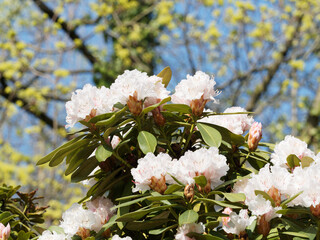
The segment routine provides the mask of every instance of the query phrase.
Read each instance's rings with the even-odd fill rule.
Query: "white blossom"
[[[118,235],[114,235],[111,240],[132,240],[132,238],[130,237],[124,237],[122,238]]]
[[[218,148],[212,147],[208,149],[204,148],[194,151],[188,151],[176,162],[174,167],[171,172],[178,180],[185,184],[194,184],[194,180],[193,178],[200,175],[204,175],[209,182],[210,180],[211,189],[212,189],[223,182],[219,179],[225,175],[229,169],[229,167],[227,164],[227,160],[225,156],[219,154]]]
[[[71,240],[71,238],[66,236],[65,234],[60,234],[55,232],[51,232],[48,230],[47,230],[42,233],[42,235],[37,239],[40,240]]]
[[[191,238],[185,235],[188,234],[190,232],[200,233],[200,234],[204,233],[205,229],[205,228],[204,224],[200,222],[201,223],[196,223],[184,224],[177,229],[177,233],[175,236],[175,240],[195,240],[195,238]]]
[[[108,222],[110,218],[114,215],[115,211],[116,210],[111,210],[112,207],[114,207],[114,205],[110,199],[103,197],[99,197],[95,199],[86,203],[87,208],[98,216],[100,217],[101,223],[102,225]]]
[[[113,95],[110,89],[103,87],[99,89],[97,87],[87,84],[82,88],[84,89],[79,89],[72,93],[71,100],[66,103],[66,110],[67,114],[66,121],[67,123],[66,128],[74,126],[77,122],[81,120],[85,120],[87,116],[94,117],[94,116],[110,112],[112,112],[114,103]]]
[[[67,211],[63,213],[62,218],[60,225],[64,230],[65,233],[70,237],[74,235],[78,232],[80,228],[83,228],[89,230],[93,230],[97,232],[100,230],[103,225],[102,223],[101,225],[101,220],[100,216],[89,210],[85,210],[81,205],[77,204],[73,204]]]
[[[169,171],[173,163],[171,158],[168,154],[164,153],[160,153],[156,156],[152,153],[147,153],[144,158],[139,159],[137,168],[135,168],[131,169],[131,173],[136,186],[133,190],[134,191],[132,192],[150,190],[151,178],[154,177],[158,179],[159,179],[163,176],[165,176],[166,180],[172,178],[167,174]]]
[[[290,154],[294,154],[300,159],[306,156],[313,158],[315,158],[315,154],[309,149],[308,148],[306,143],[290,135],[287,135],[284,140],[279,143],[275,145],[274,151],[275,152],[271,154],[271,162],[275,165],[279,165],[282,167],[288,168],[286,159]]]
[[[216,102],[214,97],[219,94],[214,88],[216,83],[213,78],[201,71],[197,71],[194,76],[187,75],[187,79],[181,80],[179,84],[175,88],[175,93],[173,94],[171,99],[173,103],[184,104],[189,105],[194,100],[200,99],[203,95],[203,99]]]
[[[169,96],[169,91],[167,91],[162,83],[162,79],[154,75],[149,77],[146,72],[141,72],[137,70],[126,70],[123,74],[118,76],[114,83],[109,87],[115,94],[118,102],[123,103],[121,104],[126,104],[129,98],[129,96],[133,96],[136,91],[138,101],[148,98],[162,99]]]
[[[296,167],[292,174],[292,179],[290,187],[288,190],[288,194],[292,196],[301,192],[303,192],[300,195],[288,204],[290,206],[295,206],[300,205],[298,206],[308,207],[312,206],[314,207],[320,204],[320,178],[319,174],[320,170],[320,164],[318,161],[313,163],[308,167],[303,168],[301,167]]]
[[[205,122],[221,126],[236,134],[242,134],[249,130],[254,121],[252,117],[247,114],[229,114],[227,115],[212,115],[204,118],[199,121],[201,122]],[[247,112],[244,108],[238,107],[230,107],[225,110],[224,113],[238,113]]]
[[[246,229],[246,227],[247,227],[252,224],[252,222],[257,218],[254,216],[249,217],[248,212],[249,211],[245,209],[241,209],[238,215],[237,213],[236,213],[232,211],[223,211],[223,213],[228,214],[229,214],[228,220],[223,223],[223,230],[227,233],[235,234],[238,235]]]

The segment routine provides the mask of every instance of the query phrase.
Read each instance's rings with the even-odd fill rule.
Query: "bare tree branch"
[[[262,82],[256,89],[251,96],[251,97],[246,107],[247,111],[254,111],[255,108],[263,93],[265,93],[270,85],[275,75],[276,74],[287,55],[289,51],[292,46],[294,40],[297,36],[302,22],[303,15],[302,15],[297,18],[297,22],[295,31],[291,38],[287,39],[284,46],[283,50],[279,52],[279,58],[268,68],[267,73]]]
[[[81,39],[81,37],[76,33],[75,29],[71,28],[69,24],[59,16],[55,14],[53,10],[48,7],[43,1],[39,0],[33,0],[34,3],[38,6],[40,10],[48,15],[51,19],[51,20],[60,24],[63,30],[73,41],[77,39]],[[98,60],[89,50],[86,45],[82,42],[80,46],[77,48],[86,58],[91,64],[98,62]]]

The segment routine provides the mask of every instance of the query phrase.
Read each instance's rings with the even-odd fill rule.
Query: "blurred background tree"
[[[242,106],[258,115],[254,118],[264,124],[264,136],[272,141],[280,140],[287,134],[292,134],[306,141],[319,151],[320,137],[319,119],[320,115],[320,2],[316,0],[242,0],[184,0],[166,1],[146,0],[142,1],[126,0],[0,0],[0,102],[0,181],[11,185],[22,184],[27,192],[39,188],[39,194],[46,197],[44,204],[52,205],[47,214],[48,222],[60,217],[61,211],[83,196],[83,189],[78,186],[70,187],[69,178],[62,175],[62,170],[35,166],[35,162],[46,153],[61,144],[68,136],[64,127],[65,117],[64,103],[69,99],[73,90],[82,87],[86,83],[109,86],[115,78],[125,70],[135,68],[156,75],[164,66],[171,66],[174,75],[168,89],[173,90],[175,85],[188,74],[194,74],[197,69],[215,75],[218,89],[222,91],[219,105],[210,106],[213,110],[221,111],[232,105]]]

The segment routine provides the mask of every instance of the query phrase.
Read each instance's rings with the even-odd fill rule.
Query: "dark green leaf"
[[[156,220],[142,221],[128,222],[126,226],[127,229],[133,231],[139,231],[152,229],[156,227],[158,227],[168,222],[171,219],[158,219]]]
[[[78,169],[71,175],[71,181],[74,182],[78,182],[86,179],[91,172],[97,167],[99,163],[94,156],[92,157],[91,157],[82,163]]]
[[[234,203],[230,203],[225,201],[221,201],[205,198],[198,198],[193,201],[198,202],[205,202],[224,207],[234,208],[235,209],[239,209],[243,208],[243,205],[242,204]]]

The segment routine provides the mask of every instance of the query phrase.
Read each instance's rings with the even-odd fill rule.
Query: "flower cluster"
[[[232,239],[254,239],[263,237],[281,239],[283,235],[295,236],[295,226],[303,222],[297,232],[297,236],[302,236],[301,229],[310,227],[310,232],[316,232],[320,239],[320,231],[316,230],[320,216],[320,153],[317,155],[309,149],[306,143],[292,136],[286,136],[284,140],[275,145],[266,143],[260,143],[262,136],[262,125],[254,120],[243,107],[229,107],[222,114],[203,109],[209,101],[218,102],[215,98],[219,93],[214,89],[215,83],[214,79],[201,71],[196,72],[194,76],[189,75],[178,84],[171,96],[165,86],[170,80],[171,71],[154,76],[150,76],[137,70],[132,70],[120,75],[109,88],[98,88],[88,85],[74,93],[71,100],[66,104],[68,128],[79,121],[88,128],[83,131],[77,132],[78,136],[58,149],[56,154],[49,154],[39,161],[42,164],[48,162],[54,165],[64,156],[68,165],[68,175],[73,170],[71,177],[73,181],[90,184],[90,188],[85,199],[92,197],[96,199],[88,202],[84,206],[75,204],[63,214],[60,226],[64,234],[46,231],[39,239],[66,239],[96,237],[100,239],[124,240],[155,238],[183,240],[193,240],[206,235],[210,239],[220,235]],[[103,197],[95,198],[106,193],[114,202],[119,201],[117,214],[110,210],[115,208],[110,200]],[[86,160],[81,155],[82,151],[89,156]],[[306,220],[305,214],[311,215],[310,219]],[[90,152],[84,151],[88,145]],[[261,151],[260,146],[266,147]]]
[[[39,239],[40,240],[47,240],[51,239],[54,240],[71,239],[74,235],[78,235],[83,239],[90,237],[90,232],[92,231],[99,232],[104,224],[108,222],[111,217],[115,213],[110,209],[115,205],[108,199],[103,197],[99,197],[92,201],[87,202],[86,205],[87,209],[85,209],[79,204],[73,204],[67,211],[63,213],[62,220],[59,226],[63,229],[63,234],[49,231],[45,231]]]
[[[208,191],[209,191],[221,183],[221,177],[225,175],[229,168],[227,164],[226,157],[219,154],[218,148],[212,147],[208,149],[202,148],[195,151],[187,151],[179,160],[173,159],[166,153],[161,153],[157,156],[149,152],[144,158],[139,159],[137,168],[133,168],[131,171],[136,186],[132,191],[143,191],[152,189],[162,193],[166,190],[166,183],[171,184],[175,183],[171,176],[173,176],[185,185],[194,185],[195,183],[194,177],[202,175],[205,176],[208,184]]]

